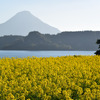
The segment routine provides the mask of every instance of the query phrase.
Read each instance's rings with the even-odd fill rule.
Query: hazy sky
[[[2,23],[6,21],[13,16],[18,12],[26,10],[26,11],[30,11],[33,15],[39,18],[46,23],[57,28],[62,31],[72,31],[77,30],[75,31],[82,30],[100,30],[100,0],[0,0],[0,23]]]

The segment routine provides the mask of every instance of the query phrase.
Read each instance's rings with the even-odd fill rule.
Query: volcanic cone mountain
[[[42,33],[46,33],[55,34],[60,32],[58,29],[51,26],[43,22],[39,19],[31,14],[31,13],[27,11],[22,11],[24,12],[20,12],[18,13],[6,22],[1,24],[0,25],[0,36],[7,35],[22,35],[24,36],[28,34],[26,33],[29,33],[31,31],[38,31]]]

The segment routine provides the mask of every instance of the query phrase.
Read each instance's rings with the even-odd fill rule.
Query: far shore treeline
[[[69,32],[65,32],[59,33],[55,35],[46,34],[42,34],[37,31],[32,31],[34,32],[30,32],[27,36],[20,36],[18,35],[14,36],[16,35],[2,36],[0,38],[0,50],[78,50],[85,51],[83,50],[93,51],[97,50],[98,46],[96,43],[97,39],[100,39],[100,31],[81,31]]]

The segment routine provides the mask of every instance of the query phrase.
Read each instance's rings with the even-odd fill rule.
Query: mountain
[[[43,22],[39,19],[31,14],[31,13],[27,11],[22,11],[24,12],[20,12],[18,13],[13,17],[6,22],[1,24],[0,25],[0,36],[7,35],[22,35],[24,36],[28,34],[26,33],[29,33],[31,31],[38,31],[42,33],[46,33],[55,34],[60,32],[58,29],[51,26]]]
[[[97,39],[100,39],[100,31],[86,31],[70,32],[63,32],[56,35],[44,34],[42,34],[36,31],[32,32],[31,32],[26,36],[14,36],[16,35],[4,36],[0,37],[0,50],[80,50],[82,51],[87,50],[94,51],[92,50],[96,51],[98,47],[98,45],[96,43]]]

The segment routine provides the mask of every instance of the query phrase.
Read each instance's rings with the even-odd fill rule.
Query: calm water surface
[[[52,57],[63,56],[76,55],[94,55],[94,52],[96,51],[10,51],[4,50],[6,51],[2,50],[0,52],[0,58],[5,57],[20,57],[18,58],[23,57],[31,56],[42,57],[47,57],[54,56]]]

